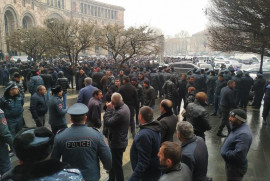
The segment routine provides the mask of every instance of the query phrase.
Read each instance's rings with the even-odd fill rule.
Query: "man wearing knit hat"
[[[232,180],[241,181],[247,170],[248,165],[247,156],[250,146],[252,142],[252,135],[249,127],[246,123],[247,116],[245,111],[244,111],[240,109],[235,109],[230,112],[230,116],[229,118],[231,125],[232,128],[230,133],[228,137],[225,141],[221,149],[221,154],[224,160],[226,165],[225,167],[227,178],[227,180]]]

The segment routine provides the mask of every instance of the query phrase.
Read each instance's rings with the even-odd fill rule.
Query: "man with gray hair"
[[[109,173],[109,181],[124,181],[124,177],[123,173],[122,164],[123,153],[128,145],[128,141],[127,136],[129,127],[130,117],[130,111],[128,107],[123,101],[121,94],[117,93],[113,93],[111,97],[111,102],[107,102],[106,104],[107,108],[103,118],[104,118],[104,130],[108,129],[108,132],[104,134],[108,139],[112,155],[112,168]]]
[[[94,89],[95,90],[97,90],[97,88],[93,86],[92,85],[92,78],[88,77],[87,76],[84,80],[85,87],[80,90],[78,95],[77,102],[78,103],[82,103],[86,105],[87,107],[89,101],[92,97]]]
[[[207,177],[208,157],[208,151],[206,145],[204,141],[201,137],[194,135],[194,130],[192,124],[186,121],[181,121],[183,122],[178,123],[176,129],[177,127],[177,135],[182,144],[181,143],[182,153],[182,157],[181,161],[187,165],[188,165],[193,174],[193,181],[201,181],[212,180],[212,179]]]

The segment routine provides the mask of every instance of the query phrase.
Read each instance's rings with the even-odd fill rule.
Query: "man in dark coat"
[[[195,98],[196,98],[194,102],[189,104],[188,105],[186,109],[186,115],[185,113],[186,121],[190,122],[193,126],[195,135],[202,137],[205,141],[205,136],[204,132],[211,129],[211,127],[209,123],[209,116],[208,112],[204,107],[206,106],[206,102],[205,104],[207,98],[206,94],[204,92],[201,92],[197,93]]]
[[[253,107],[257,109],[259,109],[261,106],[261,102],[263,98],[264,93],[264,89],[266,82],[266,80],[264,79],[262,74],[260,73],[258,73],[257,76],[256,80],[255,80],[253,88],[254,94],[254,100],[252,104]]]
[[[131,147],[130,154],[130,158],[131,164],[133,171],[133,173],[128,181],[139,181],[137,180],[146,181],[157,181],[161,175],[159,167],[160,167],[159,159],[157,155],[159,151],[161,139],[160,134],[160,126],[159,122],[153,120],[153,111],[149,106],[145,106],[140,109],[139,115],[140,129],[140,132],[136,135]]]
[[[181,105],[182,99],[183,101],[184,105],[186,101],[186,97],[187,91],[186,93],[187,78],[186,74],[182,74],[181,79],[178,83],[178,97],[179,95],[178,104],[178,112],[180,112]]]
[[[207,101],[208,105],[212,105],[214,102],[214,98],[215,86],[217,78],[215,75],[215,72],[214,71],[210,71],[210,73],[207,77],[206,81],[207,93]]]
[[[78,74],[76,82],[77,84],[76,83],[77,88],[75,89],[80,90],[85,87],[84,80],[87,76],[85,75],[87,74],[85,74],[83,69],[80,69],[79,72],[79,74]]]
[[[138,120],[139,108],[143,106],[144,101],[143,92],[143,88],[139,83],[138,85],[137,78],[135,77],[133,77],[131,82],[134,87],[136,88],[138,95],[138,103],[135,109],[136,113],[136,125],[140,125],[139,124]]]
[[[216,80],[215,90],[214,97],[214,105],[213,114],[212,112],[211,116],[216,116],[219,108],[220,100],[220,93],[222,88],[226,86],[226,81],[224,79],[222,74],[219,74],[218,76],[218,80]]]
[[[124,103],[129,107],[130,113],[130,126],[133,139],[135,136],[135,121],[134,123],[135,108],[137,107],[138,103],[138,96],[136,88],[130,83],[130,80],[128,76],[124,76],[123,81],[124,85],[122,86],[118,92],[122,95]]]
[[[194,130],[192,124],[187,121],[183,121],[177,124],[177,135],[182,144],[181,143],[182,152],[182,156],[181,161],[187,165],[190,169],[192,173],[193,179],[193,181],[201,181],[212,180],[208,178],[207,179],[208,158],[208,152],[207,147],[205,142],[201,137],[197,136],[194,134]]]
[[[31,70],[31,73],[32,77],[31,75],[30,79],[28,83],[28,89],[32,96],[37,90],[37,87],[40,85],[44,85],[44,82],[41,76],[37,75],[37,73],[34,69],[32,72]]]
[[[249,98],[249,94],[254,82],[252,78],[249,76],[249,72],[245,72],[245,73],[244,77],[241,78],[240,93],[240,107],[244,108],[245,109],[247,107]]]
[[[53,84],[53,81],[52,76],[50,73],[49,74],[47,69],[44,69],[41,73],[41,75],[40,75],[42,78],[44,82],[44,86],[46,87],[47,95],[47,100],[51,99],[50,98],[51,89]]]
[[[241,81],[243,73],[242,74],[242,70],[241,72],[240,70],[236,72],[236,76],[235,76],[231,79],[235,81],[235,87],[234,92],[235,90],[235,95],[236,105],[238,106],[240,102],[241,95],[240,90],[241,92],[240,88],[241,90],[241,85],[242,81]]]
[[[232,109],[236,108],[234,93],[235,82],[234,80],[230,80],[229,82],[228,80],[227,86],[221,89],[220,110],[221,109],[222,114],[221,123],[219,127],[219,129],[217,135],[218,136],[222,137],[226,137],[227,136],[222,133],[224,127],[226,126],[229,133],[231,130],[231,128],[229,124],[229,114]]]
[[[177,116],[173,114],[172,109],[172,103],[170,100],[166,99],[165,99],[161,101],[160,106],[161,116],[158,118],[156,119],[160,122],[161,128],[161,143],[167,141],[172,141],[173,143],[173,136],[175,132],[176,125],[178,121],[178,120]]]
[[[101,126],[101,102],[103,95],[101,90],[98,89],[93,91],[93,97],[89,100],[88,107],[89,110],[87,114],[87,118],[86,123],[87,123],[89,127],[94,127],[99,129]]]
[[[130,123],[130,112],[128,107],[123,101],[121,94],[117,93],[113,93],[112,97],[110,102],[106,104],[107,108],[103,118],[104,118],[104,128],[108,128],[108,134],[104,134],[108,139],[108,140],[112,155],[112,168],[109,173],[109,181],[124,181],[123,171],[122,166],[122,162],[123,154],[128,144],[128,141],[127,136]]]
[[[67,103],[67,90],[69,87],[68,77],[67,79],[64,75],[64,72],[63,71],[59,71],[58,74],[58,78],[56,84],[56,85],[60,85],[63,91],[63,96],[62,94],[63,100],[63,109],[66,109]]]
[[[143,87],[144,87],[143,91],[144,97],[144,106],[148,106],[152,108],[153,110],[155,107],[155,92],[154,88],[150,85],[150,82],[147,78],[145,81],[144,79]]]
[[[178,115],[177,103],[178,99],[177,91],[177,87],[175,83],[176,83],[176,79],[174,75],[171,75],[170,79],[165,82],[162,88],[162,90],[165,96],[165,99],[168,99],[172,101],[173,105],[173,111],[175,115]]]
[[[46,90],[45,86],[41,85],[37,87],[37,92],[32,95],[34,96],[31,96],[30,105],[30,111],[35,122],[37,127],[40,127],[45,125],[45,114],[46,114],[48,110],[48,106],[47,102],[48,102],[46,95],[45,97],[46,91]]]

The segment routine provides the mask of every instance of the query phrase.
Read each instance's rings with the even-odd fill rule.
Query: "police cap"
[[[52,152],[53,148],[54,139],[54,135],[48,128],[44,127],[39,127],[37,128],[30,128],[24,129],[19,132],[14,139],[13,145],[17,156],[19,159],[25,162],[35,162],[40,161],[48,157],[51,152]]]
[[[74,104],[69,108],[67,112],[68,114],[77,116],[86,114],[88,111],[89,110],[87,106],[81,103],[76,103]]]

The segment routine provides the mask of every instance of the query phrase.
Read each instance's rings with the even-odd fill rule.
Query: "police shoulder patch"
[[[58,130],[56,134],[58,134],[65,130],[67,128],[63,128],[59,130]]]
[[[77,169],[65,169],[62,171],[65,171],[69,173],[74,173],[80,175],[82,173]]]
[[[63,107],[63,106],[60,102],[58,105],[59,110],[60,109],[64,108]]]
[[[93,129],[99,132],[101,132],[98,128],[94,127],[92,127]]]
[[[1,122],[3,125],[7,125],[7,123],[6,118],[2,118]]]

